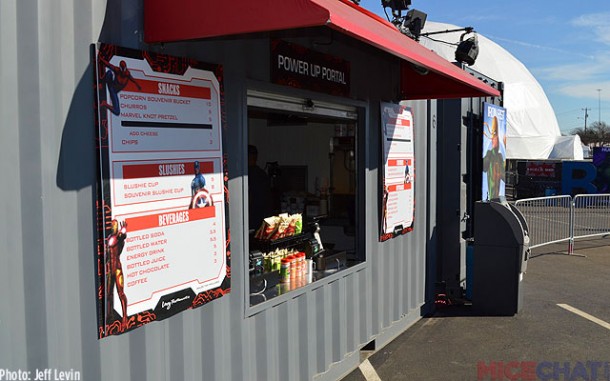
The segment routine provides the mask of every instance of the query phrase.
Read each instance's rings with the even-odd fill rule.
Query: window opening
[[[250,285],[250,306],[255,305],[283,294],[293,291],[362,262],[364,255],[358,252],[356,232],[357,220],[359,215],[357,201],[358,185],[357,114],[355,108],[324,107],[331,112],[316,110],[315,103],[306,100],[289,102],[274,100],[265,103],[260,97],[248,102],[248,205]],[[308,113],[307,104],[313,107]]]

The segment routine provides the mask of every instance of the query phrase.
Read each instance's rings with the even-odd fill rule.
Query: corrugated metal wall
[[[461,298],[466,275],[466,261],[467,239],[473,238],[474,202],[481,199],[482,130],[483,102],[500,104],[501,99],[492,97],[478,98],[444,100],[437,102],[437,115],[439,120],[438,143],[439,148],[436,154],[439,167],[436,173],[438,181],[438,207],[437,226],[439,231],[437,256],[439,263],[436,281],[444,283],[444,291],[450,298]],[[481,75],[474,71],[475,76]],[[500,86],[494,82],[494,87]],[[490,83],[494,81],[487,78]]]
[[[434,225],[434,204],[427,204],[435,189],[434,164],[429,160],[428,135],[434,136],[434,126],[428,131],[427,102],[413,102],[417,125],[417,146],[416,231],[382,244],[378,243],[379,100],[390,101],[397,82],[397,61],[376,56],[376,51],[336,35],[339,47],[333,54],[344,54],[352,63],[353,93],[367,111],[366,240],[367,265],[356,272],[345,271],[345,275],[287,302],[248,317],[245,294],[246,264],[244,260],[243,196],[245,95],[248,84],[244,78],[264,79],[268,74],[268,63],[257,65],[244,58],[268,48],[268,40],[182,43],[164,47],[168,53],[189,56],[225,66],[225,87],[229,132],[225,147],[229,157],[232,246],[232,294],[205,306],[144,327],[123,335],[97,341],[96,321],[94,192],[96,177],[94,135],[92,74],[89,62],[90,43],[101,41],[136,48],[146,48],[141,41],[142,5],[140,1],[44,0],[1,0],[0,5],[0,156],[1,185],[0,254],[0,368],[14,371],[52,368],[79,371],[83,380],[282,380],[333,379],[357,365],[359,348],[373,339],[382,346],[419,318],[425,290],[426,253]],[[161,45],[147,48],[161,51]]]

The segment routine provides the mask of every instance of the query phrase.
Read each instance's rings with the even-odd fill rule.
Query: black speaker
[[[416,9],[412,9],[408,11],[406,16],[404,20],[403,27],[407,28],[415,40],[419,40],[421,32],[425,25],[427,17],[427,14],[423,12]]]
[[[479,48],[477,40],[476,35],[460,42],[455,52],[455,57],[456,61],[460,62],[464,62],[469,65],[473,65],[474,64],[479,52]]]
[[[385,8],[389,7],[390,9],[391,7],[393,11],[398,11],[407,10],[408,8],[411,4],[411,0],[381,0],[382,6]]]

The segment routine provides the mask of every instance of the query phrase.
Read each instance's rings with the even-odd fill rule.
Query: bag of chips
[[[295,227],[295,233],[293,234],[297,235],[302,233],[302,214],[298,213],[293,215],[294,219]]]
[[[290,220],[288,214],[283,213],[285,214],[281,214],[277,217],[279,218],[279,223],[277,224],[277,228],[273,233],[270,238],[271,240],[275,240],[286,237],[286,235]]]
[[[261,226],[255,235],[255,238],[262,240],[266,240],[271,238],[277,230],[279,225],[280,218],[276,216],[271,216],[273,217],[268,217],[264,219]]]

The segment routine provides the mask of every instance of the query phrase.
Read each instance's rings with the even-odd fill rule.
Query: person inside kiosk
[[[249,229],[256,229],[260,223],[264,218],[273,214],[270,180],[266,172],[258,166],[258,148],[254,145],[248,145],[248,194],[250,202],[249,215]]]

